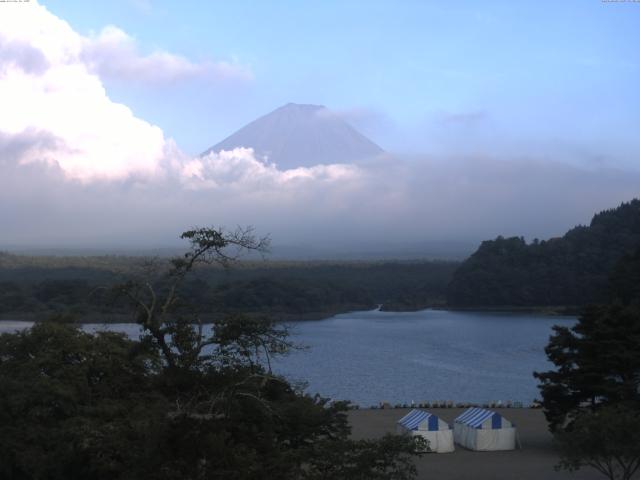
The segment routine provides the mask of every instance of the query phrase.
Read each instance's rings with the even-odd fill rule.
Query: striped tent
[[[398,420],[396,429],[397,433],[423,437],[428,443],[427,451],[431,452],[444,453],[454,451],[453,437],[452,432],[448,424],[435,415],[423,410],[413,409],[405,416]]]
[[[464,447],[473,450],[482,451],[511,450],[515,449],[516,443],[516,430],[514,425],[497,412],[480,408],[470,408],[463,413],[454,420],[454,424],[453,433],[455,442]]]

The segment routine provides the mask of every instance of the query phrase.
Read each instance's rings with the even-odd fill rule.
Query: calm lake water
[[[363,407],[383,402],[402,403],[447,400],[470,402],[517,401],[528,403],[539,397],[532,371],[550,369],[544,352],[553,324],[570,325],[576,321],[574,317],[552,317],[528,314],[456,312],[433,310],[405,313],[372,311],[343,314],[324,320],[291,323],[292,340],[309,348],[291,354],[274,362],[274,370],[295,381],[307,381],[309,392],[336,399],[349,399]],[[130,324],[86,325],[85,330],[110,329],[125,332],[134,338],[139,334],[138,326]],[[0,321],[0,332],[29,327],[31,323]]]

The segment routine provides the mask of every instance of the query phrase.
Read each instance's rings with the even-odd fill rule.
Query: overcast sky
[[[273,235],[275,243],[316,244],[401,243],[491,238],[501,233],[546,238],[589,220],[593,213],[638,195],[640,183],[640,3],[598,1],[465,2],[313,1],[156,2],[152,0],[0,2],[0,245],[158,244],[170,243],[180,230],[196,224],[251,224]],[[363,165],[326,165],[286,171],[260,161],[247,151],[201,159],[193,157],[248,122],[288,102],[323,104],[335,111],[383,147],[389,154]]]

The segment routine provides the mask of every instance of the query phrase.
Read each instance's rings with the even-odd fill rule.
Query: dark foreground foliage
[[[116,333],[87,334],[71,325],[44,322],[25,332],[0,335],[0,479],[173,479],[352,478],[411,479],[416,471],[412,461],[414,445],[409,437],[390,437],[377,441],[351,441],[344,405],[304,395],[256,363],[254,343],[272,332],[262,325],[221,326],[220,338],[206,358],[170,369],[152,343],[131,341]]]
[[[573,470],[586,466],[594,468],[610,479],[629,480],[640,467],[640,293],[637,282],[640,277],[639,251],[620,260],[610,278],[610,303],[587,308],[573,328],[557,327],[546,349],[547,355],[556,368],[550,371],[534,374],[539,379],[545,414],[561,452],[561,461],[558,467]]]
[[[550,361],[555,365],[555,369],[547,372],[537,372],[533,375],[539,379],[544,409],[552,431],[563,428],[572,422],[573,418],[585,410],[593,411],[610,404],[624,404],[640,410],[640,291],[637,283],[640,279],[640,249],[623,257],[614,268],[609,278],[609,303],[586,307],[574,327],[556,327],[545,350]]]
[[[546,350],[548,357],[556,366],[555,370],[534,374],[539,379],[545,413],[552,429],[561,428],[579,412],[586,408],[594,410],[606,404],[629,403],[640,409],[640,309],[632,306],[614,305],[589,307],[573,328],[554,327],[555,333],[551,338]]]
[[[417,474],[412,458],[422,446],[409,437],[389,436],[377,441],[352,441],[344,403],[335,403],[305,394],[271,371],[269,358],[292,349],[285,330],[269,321],[239,316],[217,321],[208,336],[198,326],[198,314],[186,318],[179,313],[180,286],[197,262],[230,262],[228,248],[261,249],[264,245],[247,230],[226,234],[218,230],[204,229],[185,233],[193,248],[185,256],[174,260],[162,291],[143,281],[130,281],[117,288],[131,304],[144,335],[137,341],[115,333],[88,334],[72,325],[53,321],[41,323],[24,332],[0,335],[0,478],[21,480],[114,479],[170,480],[223,479],[245,480],[260,479],[411,479]]]
[[[582,412],[573,422],[571,427],[557,433],[555,437],[561,453],[561,462],[559,467],[572,471],[577,470],[584,466],[592,467],[611,480],[630,480],[634,474],[640,467],[640,409],[627,408],[621,405],[603,407],[595,412]]]

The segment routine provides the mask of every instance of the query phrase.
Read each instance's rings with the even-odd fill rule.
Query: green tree
[[[555,437],[561,453],[561,461],[557,468],[574,471],[586,466],[593,467],[611,480],[629,480],[640,467],[640,410],[627,408],[619,405],[602,408],[595,412],[581,413],[575,420],[569,429],[559,433]]]
[[[260,479],[381,478],[407,480],[417,474],[412,458],[419,447],[411,437],[387,437],[379,441],[350,441],[346,411],[349,405],[306,394],[270,370],[271,356],[284,354],[291,348],[286,329],[266,319],[247,318],[240,315],[215,322],[209,332],[181,296],[187,276],[199,265],[213,262],[228,266],[242,249],[264,251],[269,241],[254,237],[250,229],[230,233],[214,229],[196,229],[182,234],[191,244],[190,252],[171,261],[170,268],[161,270],[162,278],[136,279],[119,286],[117,290],[130,301],[143,334],[140,340],[129,340],[122,335],[110,333],[88,335],[72,325],[55,322],[40,323],[29,331],[0,336],[0,474],[5,478],[30,480],[87,479]]]
[[[588,307],[573,328],[554,326],[555,332],[545,350],[550,361],[556,366],[555,370],[533,373],[539,380],[545,414],[552,430],[561,429],[585,408],[595,410],[604,405],[625,402],[640,408],[640,310],[635,306],[613,305]]]
[[[640,310],[635,282],[640,278],[640,265],[636,255],[622,258],[610,276],[611,304],[588,307],[573,328],[557,327],[546,349],[547,356],[556,366],[556,370],[533,374],[539,379],[545,413],[561,453],[559,468],[574,470],[590,465],[611,479],[629,479],[640,466]]]
[[[0,468],[0,479],[120,478],[124,471],[134,470],[150,444],[154,426],[163,424],[168,405],[166,399],[153,388],[153,376],[159,373],[158,355],[119,334],[111,333],[86,334],[74,326],[53,322],[37,323],[29,331],[0,335]]]
[[[250,229],[240,229],[233,232],[204,228],[185,232],[181,237],[190,241],[191,249],[184,257],[173,260],[160,289],[148,282],[131,282],[121,287],[121,291],[132,301],[137,320],[147,334],[142,341],[157,347],[165,364],[161,387],[175,408],[171,413],[172,422],[162,443],[172,446],[153,462],[163,465],[161,478],[296,478],[313,477],[318,465],[317,458],[333,447],[337,465],[344,465],[371,454],[371,450],[380,448],[377,442],[354,442],[348,439],[350,429],[345,414],[347,403],[329,403],[324,399],[303,394],[271,371],[271,356],[285,354],[293,346],[288,342],[286,329],[266,319],[249,319],[241,315],[214,322],[212,335],[206,336],[197,311],[183,317],[181,289],[188,275],[200,265],[214,263],[227,267],[244,250],[263,252],[268,248],[268,238],[256,238]],[[415,466],[407,464],[406,457],[417,452],[413,440],[404,438],[387,444],[386,478],[402,480],[415,474]],[[361,461],[356,466],[364,479],[380,469],[379,465]],[[197,449],[181,450],[178,446],[179,455],[172,454],[178,445],[198,445]],[[353,478],[336,470],[334,478]]]
[[[610,290],[612,299],[627,305],[633,304],[640,305],[640,247],[632,254],[625,255],[616,265],[610,277]]]

